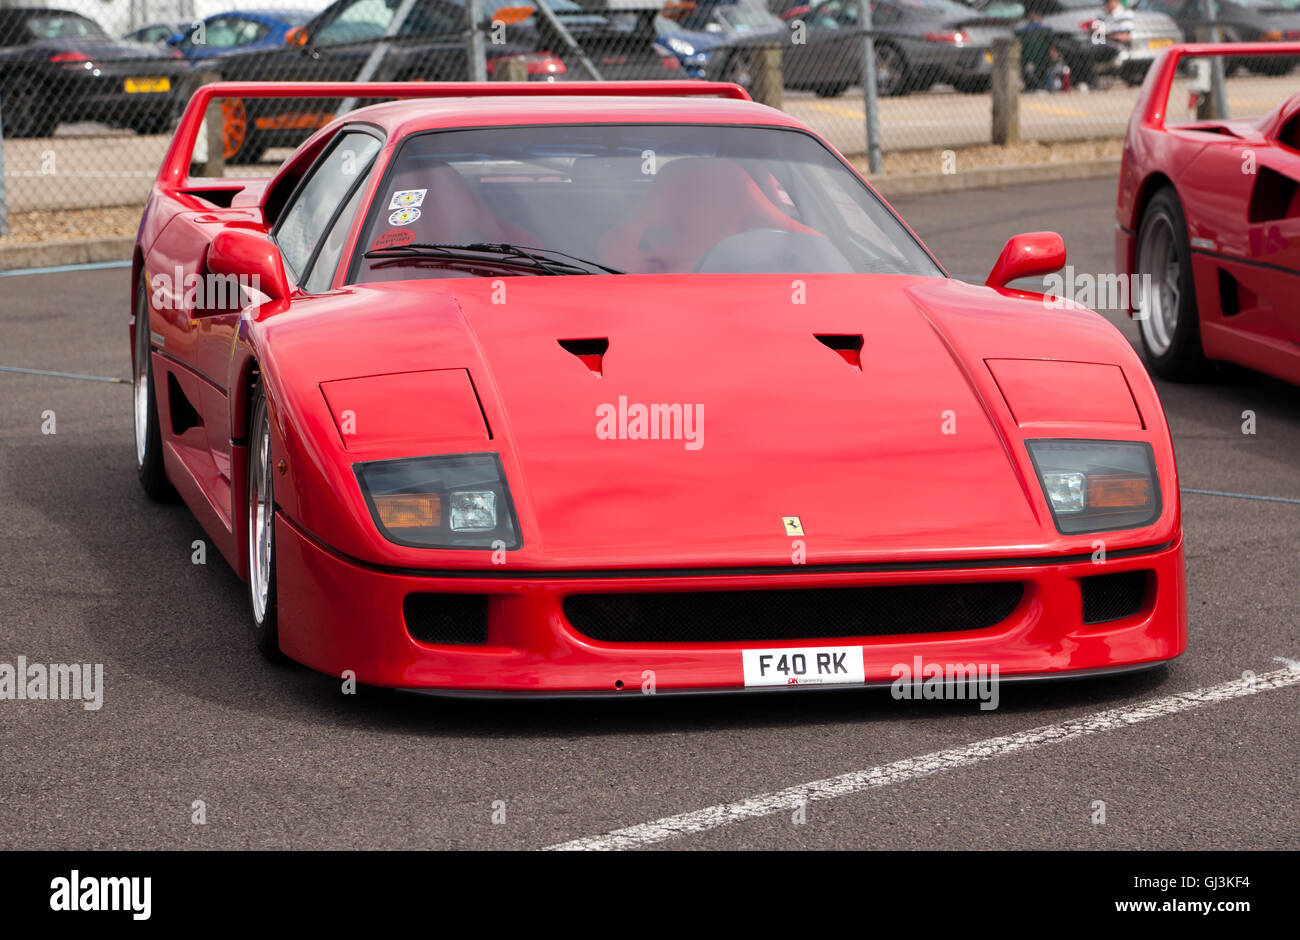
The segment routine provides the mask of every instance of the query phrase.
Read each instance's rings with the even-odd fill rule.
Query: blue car
[[[675,57],[688,77],[700,79],[706,78],[710,50],[729,41],[723,34],[684,29],[677,21],[660,16],[655,21],[657,36],[656,49],[661,55]]]
[[[176,49],[187,59],[202,59],[234,51],[248,51],[263,47],[280,47],[284,45],[286,35],[293,27],[302,25],[316,15],[316,11],[292,9],[266,9],[233,11],[212,15],[203,20],[200,25],[173,35],[168,41],[168,45]]]
[[[785,30],[783,23],[757,0],[698,0],[675,12],[672,17],[661,16],[656,19],[660,45],[677,58],[688,75],[694,78],[707,78],[710,53],[720,46],[727,46],[741,39],[781,41]],[[724,80],[745,82],[741,75],[721,75]]]

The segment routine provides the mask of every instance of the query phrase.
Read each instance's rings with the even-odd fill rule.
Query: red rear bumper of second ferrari
[[[1053,559],[994,560],[965,567],[932,565],[920,570],[881,566],[860,570],[791,566],[787,569],[629,572],[511,572],[504,566],[466,574],[375,569],[341,556],[311,539],[281,514],[276,527],[281,646],[287,655],[313,668],[339,676],[350,670],[361,683],[433,692],[570,694],[742,689],[755,684],[742,651],[832,648],[861,650],[861,673],[842,685],[888,683],[915,663],[995,667],[1000,677],[1054,676],[1159,663],[1183,653],[1187,637],[1182,541],[1112,555],[1101,565],[1088,556]],[[872,635],[845,633],[845,622],[864,626]],[[754,591],[764,592],[760,608],[751,600]],[[780,684],[800,684],[792,674]]]

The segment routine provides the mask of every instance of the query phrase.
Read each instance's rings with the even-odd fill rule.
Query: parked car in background
[[[396,20],[403,0],[337,0],[305,24],[290,31],[280,47],[228,51],[206,60],[203,67],[230,81],[352,81],[366,76],[377,81],[446,80],[462,81],[471,77],[464,37],[465,7],[454,0],[416,0],[400,23]],[[297,145],[331,120],[341,101],[329,99],[280,100],[231,98],[221,101],[223,154],[226,161],[236,163],[257,162],[268,148]],[[548,68],[552,75],[565,69],[558,58],[540,49],[535,30],[510,23],[503,43],[487,43],[488,68],[503,56],[525,56],[530,77],[541,77]],[[485,9],[485,16],[500,17],[500,4]]]
[[[217,14],[177,31],[168,37],[167,44],[176,49],[187,59],[201,59],[236,50],[251,51],[282,46],[290,30],[305,23],[313,17],[316,11],[305,9],[266,9],[233,11]]]
[[[147,134],[165,131],[176,111],[179,83],[186,70],[184,63],[152,45],[111,38],[92,20],[67,10],[18,7],[0,10],[0,98],[5,138],[50,136],[61,122],[90,120]]]
[[[121,36],[124,40],[154,45],[161,44],[166,44],[167,40],[176,34],[182,32],[192,25],[188,22],[176,21],[164,21],[151,23],[131,31]]]
[[[1140,84],[1149,68],[1161,51],[1182,40],[1182,31],[1172,18],[1159,10],[1138,8],[1131,11],[1132,25],[1127,39],[1121,40],[1107,34],[1098,24],[1107,16],[1105,6],[1095,0],[1029,0],[1042,13],[1044,23],[1060,37],[1073,37],[1072,43],[1088,43],[1100,46],[1093,60],[1097,74],[1117,76],[1131,86]],[[971,7],[991,17],[1009,21],[1019,21],[1025,17],[1025,4],[1003,0],[967,0]],[[1086,76],[1076,80],[1088,81]]]
[[[991,44],[994,37],[1012,35],[1009,22],[991,18],[951,0],[874,0],[872,5],[878,92],[886,97],[926,90],[936,83],[949,83],[964,92],[979,92],[989,88],[992,60]],[[782,39],[783,69],[786,88],[810,90],[823,97],[835,97],[860,80],[863,42],[858,27],[859,0],[824,0],[809,7],[789,7],[782,15],[790,22],[797,19],[805,23],[804,42],[794,42],[795,33],[788,29]]]
[[[1215,23],[1221,28],[1223,40],[1229,42],[1300,40],[1300,0],[1217,0]],[[1188,42],[1209,38],[1202,33],[1209,25],[1200,0],[1137,0],[1136,9],[1164,13],[1174,19]],[[1226,63],[1230,71],[1243,67],[1256,74],[1277,75],[1288,73],[1295,64],[1294,57],[1278,56],[1231,57]]]
[[[1176,121],[1170,117],[1178,70],[1188,57],[1213,55],[1218,45],[1178,46],[1159,62],[1134,107],[1124,145],[1116,207],[1116,272],[1148,280],[1145,303],[1133,303],[1148,368],[1166,379],[1185,380],[1204,376],[1210,362],[1229,361],[1300,385],[1300,212],[1300,93],[1293,93],[1261,118]],[[1234,51],[1247,60],[1285,54],[1300,60],[1300,42],[1242,44]],[[1253,172],[1242,172],[1243,154],[1249,152]]]
[[[677,60],[686,77],[695,78],[706,78],[708,74],[708,65],[711,56],[716,49],[727,47],[728,41],[722,33],[688,30],[682,27],[676,20],[660,15],[655,20],[658,44]]]
[[[716,75],[718,79],[750,87],[753,81],[752,56],[746,53],[732,54],[733,50],[744,49],[759,43],[781,42],[789,31],[781,19],[765,8],[759,0],[697,0],[668,11],[677,27],[688,34],[688,41],[698,53],[692,63],[682,62],[695,78],[709,75],[708,61],[715,53],[724,57],[724,66]],[[701,70],[698,75],[691,69],[692,64]]]

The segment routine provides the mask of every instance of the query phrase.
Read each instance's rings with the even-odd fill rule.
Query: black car
[[[873,0],[872,15],[878,93],[886,97],[927,90],[936,83],[950,84],[963,92],[973,93],[988,90],[992,64],[991,40],[1012,34],[1007,22],[985,16],[952,0]],[[791,27],[781,37],[783,77],[786,89],[810,90],[823,97],[835,97],[860,80],[862,72],[863,35],[858,26],[859,0],[815,0],[811,6],[791,6],[782,13]],[[801,32],[793,28],[796,20],[803,24]]]
[[[338,0],[305,25],[291,32],[284,47],[216,55],[195,64],[196,75],[205,73],[233,81],[464,81],[472,78],[465,36],[467,14],[463,0],[416,0],[402,22],[396,22],[403,0]],[[640,10],[600,12],[586,11],[570,0],[554,0],[549,4],[583,52],[568,48],[563,37],[538,13],[521,20],[503,13],[505,7],[532,6],[527,0],[484,0],[486,67],[490,78],[501,61],[509,57],[522,61],[530,81],[588,77],[580,62],[584,55],[602,78],[683,77],[677,62],[667,50],[657,49],[653,17]],[[295,146],[334,117],[341,103],[331,99],[226,101],[222,103],[224,155],[227,162],[246,163],[258,160],[269,147]]]
[[[147,44],[109,38],[96,23],[74,12],[54,9],[0,8],[0,111],[3,115],[3,133],[6,138],[50,136],[61,122],[90,120],[143,133],[163,133],[178,108],[181,80],[186,73],[184,62]]]
[[[1223,40],[1229,42],[1300,40],[1300,0],[1217,0],[1215,23],[1221,28]],[[1188,41],[1202,40],[1204,31],[1211,24],[1205,15],[1202,0],[1138,0],[1135,9],[1161,12],[1173,18]],[[1296,62],[1294,56],[1229,58],[1226,63],[1230,72],[1242,67],[1257,74],[1282,75],[1290,71]]]

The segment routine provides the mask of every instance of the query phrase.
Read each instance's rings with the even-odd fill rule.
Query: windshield
[[[939,275],[940,270],[918,243],[860,180],[813,137],[793,130],[711,125],[555,125],[431,132],[404,141],[370,210],[360,247],[370,255],[354,265],[354,279],[364,281],[472,275],[439,252],[414,253],[417,245],[465,246],[504,243],[552,252],[625,273],[726,272],[865,272]]]
[[[700,4],[680,15],[678,21],[683,29],[691,31],[719,31],[725,28],[738,33],[780,30],[783,22],[764,7],[754,3],[736,2],[716,4]]]

